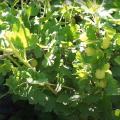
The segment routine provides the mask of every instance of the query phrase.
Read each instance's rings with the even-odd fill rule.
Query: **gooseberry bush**
[[[5,1],[0,3],[0,73],[1,79],[5,79],[4,85],[8,86],[9,89],[7,93],[12,95],[12,99],[15,101],[20,100],[28,100],[30,104],[34,104],[36,110],[40,109],[44,113],[53,112],[58,115],[60,120],[118,120],[120,115],[119,103],[120,87],[119,89],[120,83],[119,84],[120,74],[119,75],[120,68],[120,11],[118,6],[118,8],[114,6],[106,7],[108,2],[84,1],[55,1],[45,0],[41,1],[37,0],[32,0],[28,2],[19,2],[19,0],[8,2]]]

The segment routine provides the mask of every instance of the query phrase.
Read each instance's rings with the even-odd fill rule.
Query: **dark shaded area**
[[[0,120],[48,120],[49,117],[49,120],[58,120],[57,116],[53,113],[43,113],[42,110],[37,110],[37,111],[33,108],[36,106],[32,105],[31,105],[27,102],[29,101],[20,100],[14,103],[13,103],[12,99],[10,95],[8,95],[6,96],[0,100]]]

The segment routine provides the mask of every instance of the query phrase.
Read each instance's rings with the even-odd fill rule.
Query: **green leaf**
[[[31,16],[37,16],[38,15],[39,11],[40,10],[38,5],[33,2],[31,4]]]
[[[48,79],[44,73],[38,73],[36,77],[38,80],[36,81],[43,82],[48,82]]]
[[[111,100],[109,96],[104,95],[103,97],[98,103],[99,110],[101,111],[100,116],[102,115],[102,120],[112,120],[112,105]]]
[[[13,4],[12,2],[13,6],[12,4],[13,7],[17,5],[16,4],[20,1],[18,0],[14,0]]]
[[[62,95],[61,93],[57,99],[58,104],[59,103],[66,104],[67,105],[70,101],[70,96],[66,94],[62,93]]]
[[[89,26],[88,25],[86,29],[87,31],[87,36],[89,40],[96,40],[96,28],[94,26],[90,25]]]
[[[8,6],[9,5],[5,2],[0,2],[0,10],[3,10],[7,8]]]
[[[111,77],[109,77],[107,87],[105,90],[105,94],[108,95],[119,95],[120,93],[118,83],[116,80]]]
[[[28,99],[31,104],[39,104],[43,106],[43,104],[44,106],[47,100],[47,96],[40,90],[38,89],[40,88],[34,88],[32,89],[31,89],[28,95]]]
[[[118,77],[119,79],[120,75],[119,73],[120,69],[120,66],[117,65],[112,67],[112,72],[114,77]]]
[[[56,99],[53,95],[49,95],[48,93],[47,100],[47,101],[45,105],[45,110],[43,111],[48,112],[52,112],[56,106],[55,103],[56,103]]]
[[[120,56],[117,56],[114,60],[119,66],[120,64]]]

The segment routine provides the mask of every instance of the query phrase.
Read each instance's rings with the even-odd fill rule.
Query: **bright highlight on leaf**
[[[88,39],[87,35],[84,31],[84,33],[80,34],[80,40],[83,41],[87,41]]]
[[[120,109],[116,109],[114,112],[115,116],[119,117],[120,115]]]
[[[80,70],[79,71],[78,69],[77,74],[81,79],[86,79],[88,75],[86,71]]]
[[[22,46],[23,48],[27,48],[28,46],[28,40],[30,39],[31,35],[28,29],[26,28],[20,27],[18,31],[14,31],[10,32],[11,31],[6,32],[5,37],[6,35],[7,39],[10,39],[8,40],[14,43],[12,44],[19,46],[17,47]],[[20,43],[20,44],[17,43],[21,42]]]

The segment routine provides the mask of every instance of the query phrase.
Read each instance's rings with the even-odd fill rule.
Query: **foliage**
[[[120,113],[120,109],[118,108],[113,110],[113,104],[117,105],[120,102],[113,102],[118,98],[113,96],[119,96],[120,92],[119,84],[120,54],[120,33],[119,29],[120,21],[119,9],[117,7],[113,8],[115,4],[112,7],[108,8],[106,4],[93,1],[86,1],[86,2],[77,0],[72,2],[66,1],[52,1],[48,0],[40,1],[39,0],[28,2],[20,2],[16,0],[17,1],[5,2],[0,2],[0,49],[1,53],[0,64],[0,74],[2,78],[7,75],[5,78],[5,83],[9,88],[9,93],[13,95],[13,101],[22,100],[28,100],[30,104],[34,104],[36,109],[42,108],[42,112],[45,113],[54,112],[58,116],[60,120],[114,120],[119,119]],[[49,118],[42,118],[48,120]]]

